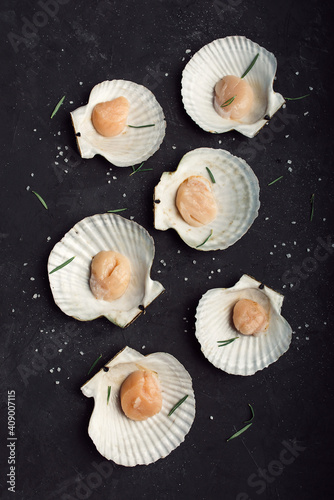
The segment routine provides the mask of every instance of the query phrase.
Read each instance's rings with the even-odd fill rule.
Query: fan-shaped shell
[[[232,36],[215,40],[202,48],[193,56],[184,69],[182,77],[182,97],[185,110],[196,123],[204,130],[213,133],[223,133],[234,129],[248,137],[254,137],[285,101],[281,95],[273,91],[273,81],[276,73],[277,63],[275,56],[259,45],[242,36]],[[254,65],[245,78],[252,87],[254,94],[254,105],[250,114],[241,122],[222,118],[215,110],[213,104],[215,84],[225,75],[233,75],[241,77],[257,54],[260,54]]]
[[[212,289],[206,292],[200,300],[196,312],[196,336],[201,345],[201,349],[205,357],[215,366],[231,374],[240,375],[251,375],[274,362],[287,351],[290,345],[293,330],[281,314],[281,309],[283,301],[283,296],[260,283],[247,275],[243,275],[233,288],[222,288]],[[264,332],[259,334],[247,336],[240,334],[235,328],[232,322],[232,313],[235,303],[242,298],[253,300],[263,306],[269,315],[269,328]],[[237,340],[219,348],[218,341],[233,339]]]
[[[97,449],[102,455],[118,464],[126,466],[134,466],[140,464],[150,464],[167,455],[183,442],[192,425],[195,415],[195,401],[191,378],[187,371],[177,359],[169,354],[160,352],[144,356],[133,349],[126,347],[106,365],[109,371],[101,370],[80,389],[86,397],[94,397],[94,409],[90,419],[88,432]],[[129,374],[138,369],[142,369],[155,371],[159,379],[162,392],[163,402],[161,411],[154,416],[144,421],[134,421],[127,418],[120,407],[119,392],[122,383]],[[168,417],[170,410],[186,395],[187,399]]]
[[[154,193],[155,202],[154,207],[154,224],[156,229],[165,230],[169,228],[175,229],[186,244],[193,248],[204,251],[224,249],[232,245],[245,234],[257,216],[260,204],[259,199],[259,185],[258,180],[251,168],[243,159],[236,157],[223,149],[199,148],[186,153],[181,160],[175,172],[167,172],[163,173]],[[175,204],[175,198],[178,187],[187,177],[194,175],[201,175],[210,180],[210,175],[207,169],[212,173],[215,181],[211,186],[218,206],[218,213],[216,219],[209,224],[199,227],[189,226],[180,215]],[[202,245],[208,236],[210,236],[206,243]]]
[[[166,125],[162,109],[152,92],[145,87],[130,81],[121,80],[103,81],[95,86],[90,93],[88,104],[77,109],[71,113],[72,120],[80,153],[83,158],[91,158],[98,154],[104,156],[108,161],[116,166],[122,167],[131,166],[146,160],[158,150],[164,138]],[[125,97],[129,101],[130,107],[127,124],[122,133],[114,137],[105,137],[97,133],[91,121],[91,117],[94,106],[99,103],[110,101],[121,96]],[[140,127],[154,124],[154,126],[139,128],[133,128],[128,126]]]
[[[74,256],[74,260],[61,269],[49,275],[50,286],[56,303],[64,313],[83,321],[90,320],[103,316],[112,322],[122,327],[128,326],[164,289],[160,283],[151,279],[150,274],[155,251],[153,239],[143,227],[116,214],[106,213],[85,218],[76,224],[55,246],[50,254],[48,262],[48,273]],[[111,302],[96,299],[90,289],[89,283],[91,258],[103,250],[114,250],[124,255],[129,259],[131,266],[131,275],[130,282],[126,291],[120,298]]]

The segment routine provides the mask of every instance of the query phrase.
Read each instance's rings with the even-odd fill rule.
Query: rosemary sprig
[[[37,192],[33,191],[32,191],[39,200],[46,210],[47,208],[48,210],[48,207],[45,201],[44,200]]]
[[[238,337],[234,337],[236,338],[233,338],[221,341],[217,341],[218,345],[218,347],[226,346],[227,345],[231,343],[235,340],[239,338]]]
[[[206,169],[207,170],[210,177],[210,179],[212,183],[216,183],[216,181],[211,171],[207,166]]]
[[[188,397],[188,395],[185,396],[178,401],[173,407],[168,414],[168,417],[172,415],[175,411]]]
[[[232,97],[227,100],[221,105],[219,106],[222,108],[229,106],[234,100],[236,97],[236,95]]]
[[[294,98],[284,97],[285,100],[290,101],[299,100],[307,97],[311,95],[309,94],[304,95],[299,97]]]
[[[71,262],[72,262],[75,257],[75,256],[72,257],[55,268],[48,273],[51,274],[61,269],[67,265]]]
[[[254,412],[253,408],[251,404],[248,404],[251,410],[251,417],[250,419],[245,421],[244,423],[247,424],[242,428],[231,436],[231,437],[227,439],[227,442],[237,437],[247,430],[252,424],[252,421],[254,417]]]
[[[195,247],[198,248],[204,245],[211,237],[213,233],[213,231],[212,229],[208,237],[200,244]]]
[[[132,165],[133,171],[128,175],[131,176],[137,172],[140,171],[142,172],[147,171],[153,170],[152,168],[144,169],[142,168],[144,164],[144,162],[142,162],[140,166],[136,169]]]
[[[149,124],[145,125],[142,125],[138,126],[128,125],[128,127],[133,128],[143,128],[152,127],[156,125],[154,124]]]
[[[268,187],[269,186],[282,179],[283,177],[283,175],[279,177],[272,181],[273,182],[268,183]]]
[[[102,357],[102,354],[100,354],[100,355],[94,362],[88,372],[88,376],[94,368],[98,362]]]
[[[120,209],[108,210],[107,213],[116,213],[121,212],[127,210],[127,208],[122,208]]]
[[[53,118],[63,103],[64,99],[65,99],[65,95],[64,95],[57,104],[54,109],[51,115],[51,119]]]
[[[314,192],[311,196],[310,200],[311,206],[310,221],[312,222],[314,214],[314,195],[315,197]]]
[[[257,54],[252,61],[246,70],[241,77],[242,80],[249,72],[253,67],[257,60],[259,56],[259,54]]]
[[[109,402],[111,391],[111,386],[108,386],[107,401],[107,405]]]

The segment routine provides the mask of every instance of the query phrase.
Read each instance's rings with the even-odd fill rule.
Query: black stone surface
[[[332,498],[333,396],[333,265],[334,255],[333,207],[333,66],[332,3],[328,1],[164,0],[94,1],[56,0],[44,1],[2,0],[0,10],[1,34],[1,163],[0,174],[1,364],[0,475],[1,498],[30,500],[73,499],[126,499],[283,500]],[[146,354],[158,351],[168,352],[182,362],[193,378],[197,407],[196,419],[183,444],[166,457],[151,465],[126,468],[107,461],[97,452],[86,431],[94,403],[79,391],[93,362],[102,353],[101,366],[126,345]],[[53,302],[45,266],[52,247],[79,219],[125,205],[128,209],[125,216],[143,225],[155,239],[156,251],[152,274],[167,290],[125,331],[103,319],[82,323],[66,316]],[[153,226],[152,193],[163,171],[175,169],[183,154],[199,146],[222,148],[245,159],[259,178],[261,207],[258,217],[246,235],[226,251],[200,252],[187,247],[174,231],[156,231]],[[193,54],[208,42],[229,35],[245,35],[275,54],[279,62],[275,90],[290,98],[310,94],[304,100],[290,101],[279,113],[280,127],[267,126],[252,140],[234,132],[215,136],[203,131],[185,114],[180,95],[181,72]],[[211,288],[232,286],[245,272],[285,295],[283,314],[294,330],[291,348],[276,363],[250,377],[228,375],[211,365],[202,354],[194,333],[194,314],[201,295]],[[154,171],[129,176],[131,168],[116,168],[99,156],[89,160],[79,158],[69,112],[86,103],[93,85],[114,77],[134,81],[151,89],[164,109],[168,130],[160,150],[145,163]],[[7,420],[8,391],[15,391],[15,441],[10,438]],[[249,416],[248,403],[252,404],[256,414],[251,429],[227,444],[226,440]],[[10,446],[15,443],[15,493],[9,490]],[[67,99],[51,121],[52,109],[64,94]],[[49,205],[46,211],[31,191],[37,191]],[[310,195],[314,194],[314,217],[310,222]],[[267,184],[282,175],[280,182]]]

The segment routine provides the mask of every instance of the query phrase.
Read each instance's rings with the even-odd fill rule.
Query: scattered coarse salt
[[[145,349],[147,347],[144,345],[143,344],[142,349]]]
[[[306,116],[310,113],[307,111],[305,113],[304,111],[304,116]]]
[[[39,298],[38,297],[38,294],[36,293],[35,293],[32,298],[35,299]]]
[[[49,235],[47,238],[47,241],[50,241],[51,239],[51,237]]]
[[[284,136],[286,137],[284,138],[289,138],[289,134],[288,134]]]
[[[188,277],[184,277],[184,281],[188,281]]]
[[[123,193],[122,197],[123,196],[124,199],[126,197],[126,193]]]
[[[309,89],[311,92],[313,89],[313,87],[310,86]]]
[[[61,370],[60,366],[59,368],[58,366],[57,371],[60,372]]]
[[[80,356],[81,355],[84,355],[84,352],[83,351],[79,351]]]
[[[287,258],[291,258],[291,254],[289,253],[287,254],[286,255]]]
[[[174,146],[173,144],[172,149],[175,150],[176,148],[175,144]]]
[[[30,190],[30,186],[27,186],[26,189],[28,192]]]
[[[299,71],[298,70],[295,74],[298,76],[299,75]]]
[[[117,177],[115,176],[111,177],[114,179],[112,180],[117,180]]]
[[[54,368],[52,368],[49,370],[51,374],[52,373],[54,372]]]
[[[59,381],[55,381],[55,384],[59,385],[57,384],[61,383]]]
[[[210,416],[210,419],[213,420],[213,416]]]
[[[185,53],[187,54],[191,53],[191,49],[186,49]]]
[[[288,171],[291,172],[293,171],[292,167],[288,167]]]
[[[30,277],[31,282],[32,281],[35,281],[35,278],[34,277]]]
[[[193,264],[196,264],[196,260],[193,260]]]
[[[290,160],[287,160],[288,165],[289,164],[292,164],[292,160],[288,159]]]
[[[165,73],[166,78],[168,75],[168,73]]]
[[[58,349],[58,352],[62,352],[63,351],[62,347],[61,349]]]
[[[80,80],[79,85],[83,85],[83,81],[82,83]]]

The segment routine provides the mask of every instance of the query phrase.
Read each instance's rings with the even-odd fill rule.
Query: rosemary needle
[[[211,171],[207,166],[206,169],[207,170],[210,177],[210,179],[212,183],[216,183],[216,181]]]
[[[156,125],[154,124],[148,124],[146,125],[142,125],[136,126],[132,125],[128,125],[128,127],[133,128],[143,128],[152,127]]]
[[[94,362],[88,372],[88,376],[94,368],[98,362],[102,357],[102,354],[100,354],[100,355]]]
[[[218,345],[218,347],[226,346],[227,345],[231,343],[239,337],[234,337],[236,338],[226,339],[228,340],[217,341]]]
[[[168,417],[172,415],[175,411],[188,397],[188,395],[185,396],[178,401],[173,407],[168,414]]]
[[[202,246],[209,240],[213,233],[213,231],[212,229],[208,237],[200,244],[195,247],[198,248]]]
[[[48,207],[45,201],[44,200],[37,192],[33,191],[32,191],[39,200],[46,210],[47,208],[48,210]]]
[[[284,97],[284,99],[288,101],[299,100],[307,97],[311,95],[309,94],[304,95],[299,97],[294,98]]]
[[[71,262],[72,262],[75,257],[75,256],[72,257],[55,268],[48,273],[51,274],[61,269],[67,265]]]
[[[229,106],[234,100],[236,96],[234,96],[232,97],[227,100],[222,104],[219,106],[222,108]]]
[[[269,186],[273,184],[283,178],[283,175],[279,177],[272,181],[273,182],[268,183],[268,187]]]
[[[108,386],[107,401],[107,405],[109,402],[111,391],[111,386]]]
[[[51,119],[53,118],[63,103],[64,99],[65,99],[65,95],[64,95],[57,104],[54,109],[51,115]]]
[[[314,214],[314,195],[315,197],[314,193],[313,193],[310,200],[311,205],[311,209],[310,220],[312,222]]]
[[[256,62],[259,56],[259,54],[257,54],[252,61],[246,70],[241,77],[242,80],[249,72],[252,68]]]
[[[229,438],[228,437],[227,442],[237,437],[247,430],[252,424],[253,423],[250,423],[248,424],[234,434]]]
[[[119,209],[109,210],[106,212],[110,213],[114,213],[121,212],[127,210],[127,208],[123,208]]]

